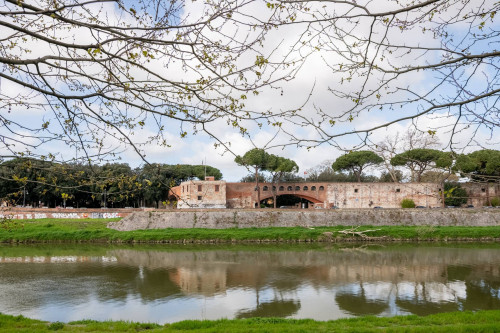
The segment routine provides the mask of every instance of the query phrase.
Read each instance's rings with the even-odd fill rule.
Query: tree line
[[[349,152],[333,161],[326,161],[306,171],[302,177],[296,173],[299,169],[280,169],[279,180],[285,182],[308,181],[355,182],[400,182],[404,181],[419,182],[441,182],[447,180],[457,180],[457,173],[462,177],[466,177],[475,182],[500,182],[500,151],[496,150],[486,149],[475,151],[468,154],[455,154],[434,149],[414,148],[392,156],[386,163],[391,167],[388,171],[383,163],[385,158],[372,151],[366,150]],[[240,180],[243,182],[257,181],[257,177],[260,182],[274,182],[273,167],[268,165],[265,157],[267,153],[260,149],[252,149],[242,157],[236,157],[237,164],[250,166],[255,169],[255,173],[247,175]],[[384,168],[380,176],[366,174],[366,170],[371,167]],[[268,175],[259,174],[258,170],[272,172]],[[294,161],[288,160],[290,165]]]
[[[263,150],[255,148],[249,151],[243,157],[237,156],[234,162],[252,168],[255,172],[242,178],[242,182],[255,182],[258,191],[260,182],[269,182],[273,184],[273,202],[276,207],[276,183],[283,182],[318,181],[329,182],[403,182],[405,170],[410,175],[406,180],[414,182],[435,182],[444,183],[445,204],[451,206],[459,206],[466,203],[468,194],[457,182],[458,178],[457,174],[474,182],[500,183],[500,151],[488,149],[479,150],[468,154],[455,154],[434,149],[422,148],[410,149],[394,155],[387,161],[387,155],[381,155],[369,150],[353,151],[341,156],[334,161],[327,161],[305,172],[303,177],[297,174],[298,168],[294,161],[267,153]],[[368,168],[381,166],[386,169],[379,177],[365,174]],[[257,197],[260,203],[260,190]],[[275,161],[282,160],[281,164]]]
[[[17,158],[0,163],[0,196],[7,204],[37,207],[41,206],[50,207],[86,207],[90,208],[109,207],[117,208],[130,207],[159,207],[169,195],[170,189],[184,181],[192,179],[204,179],[205,174],[221,180],[222,174],[219,169],[206,165],[187,165],[149,164],[134,169],[125,163],[109,163],[102,165],[59,163],[28,158]]]

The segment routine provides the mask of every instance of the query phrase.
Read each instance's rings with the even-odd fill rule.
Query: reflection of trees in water
[[[244,310],[240,311],[236,314],[236,318],[241,319],[241,318],[262,317],[288,317],[293,315],[297,313],[300,308],[300,301],[296,300],[273,300],[271,301],[258,304],[255,309],[249,310]]]
[[[117,258],[118,263],[90,263],[96,258],[90,257],[88,262],[59,264],[48,263],[40,264],[9,264],[9,278],[26,288],[15,292],[8,292],[3,295],[5,302],[20,303],[22,299],[29,299],[36,305],[46,303],[50,300],[80,303],[95,298],[100,301],[126,302],[129,295],[135,295],[147,302],[170,297],[183,297],[187,294],[208,295],[222,294],[231,289],[252,289],[255,293],[257,307],[240,312],[241,316],[261,315],[267,312],[280,316],[288,316],[300,310],[300,299],[292,294],[305,286],[315,288],[319,292],[325,288],[336,293],[335,299],[340,308],[354,315],[379,314],[392,311],[396,308],[415,314],[424,314],[461,309],[471,310],[500,308],[500,268],[498,250],[490,249],[422,248],[413,247],[400,250],[377,250],[267,251],[159,251],[112,250],[108,252]],[[271,301],[259,302],[263,290],[270,290],[278,295]],[[29,296],[34,290],[41,290],[37,295],[44,295],[45,299]],[[7,276],[0,270],[0,279],[4,281]],[[50,293],[34,284],[52,289]],[[287,296],[279,296],[282,291]],[[380,288],[382,283],[388,287]]]
[[[347,312],[352,315],[378,315],[388,308],[388,300],[390,293],[386,293],[384,298],[378,298],[383,295],[371,295],[369,299],[365,290],[365,286],[362,281],[359,281],[358,286],[360,288],[343,288],[336,293],[335,300],[339,308]]]
[[[134,283],[135,283],[135,287],[133,291],[140,295],[143,300],[149,301],[153,301],[164,298],[170,297],[174,295],[179,295],[180,291],[179,287],[170,279],[169,274],[172,270],[160,269],[142,269],[136,277]]]

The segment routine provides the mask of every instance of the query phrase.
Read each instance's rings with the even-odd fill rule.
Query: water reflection
[[[187,319],[245,318],[257,316],[275,316],[324,320],[350,316],[412,314],[424,315],[438,312],[462,310],[500,309],[500,246],[492,245],[486,248],[443,246],[392,246],[368,248],[324,248],[313,250],[298,246],[293,250],[245,248],[183,250],[179,248],[104,248],[78,253],[78,248],[69,250],[70,255],[47,254],[33,247],[33,256],[27,248],[12,249],[0,248],[0,312],[25,315],[41,319],[66,321],[87,318],[100,320],[109,319],[121,319],[164,323]]]

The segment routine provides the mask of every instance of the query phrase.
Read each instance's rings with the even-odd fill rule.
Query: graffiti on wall
[[[47,218],[62,219],[82,219],[89,218],[94,219],[101,218],[105,219],[122,217],[127,214],[116,212],[95,212],[89,213],[74,212],[70,213],[27,213],[5,214],[0,214],[0,219],[43,219]]]

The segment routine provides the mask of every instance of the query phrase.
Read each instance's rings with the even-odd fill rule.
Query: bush
[[[401,207],[404,208],[415,208],[415,202],[411,199],[403,199],[401,202]]]
[[[491,206],[495,207],[500,206],[500,198],[498,197],[494,197],[490,199],[490,202]]]
[[[56,321],[58,322],[55,322],[51,323],[48,327],[49,330],[52,330],[56,331],[64,328],[64,324],[63,323]]]
[[[465,189],[461,188],[461,185],[457,183],[445,183],[444,187],[445,193],[445,205],[448,206],[456,206],[458,207],[462,205],[467,203],[468,197],[467,191]]]

